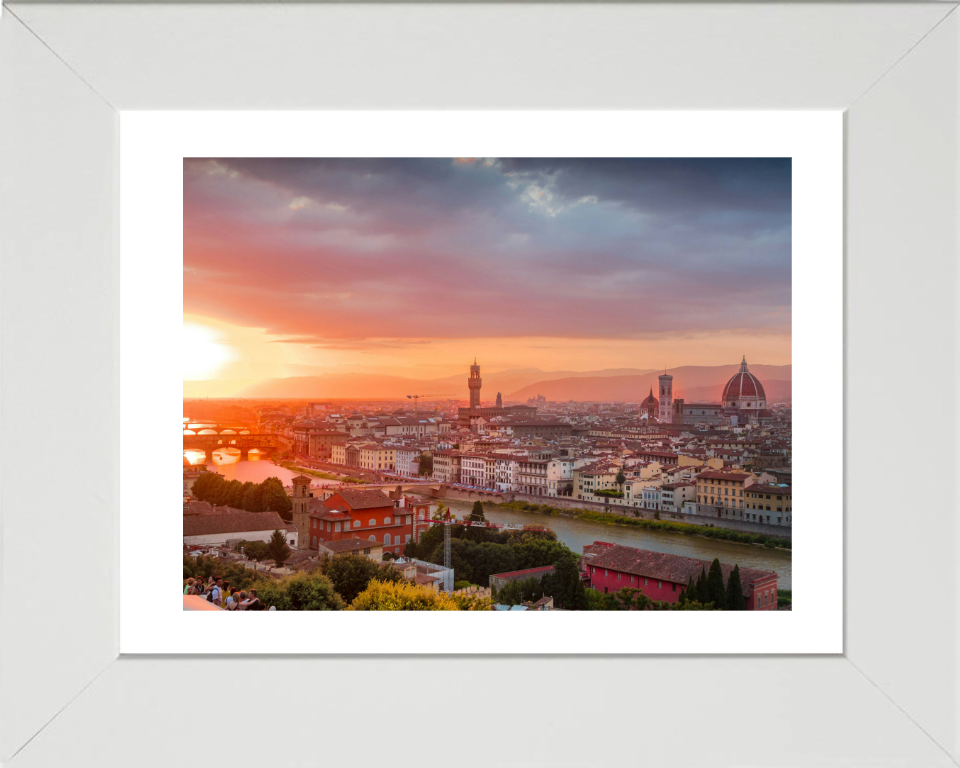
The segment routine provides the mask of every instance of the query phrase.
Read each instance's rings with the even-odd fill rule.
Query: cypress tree
[[[696,583],[697,591],[697,601],[705,605],[709,601],[709,595],[707,583],[707,576],[705,570],[702,565],[701,573]]]
[[[707,581],[709,601],[714,603],[717,610],[724,610],[726,607],[726,591],[720,563],[718,558],[715,558],[711,565]]]
[[[741,611],[746,610],[745,605],[745,600],[738,565],[735,566],[728,580],[726,592],[727,596],[727,610]]]
[[[695,583],[692,576],[688,579],[688,583],[682,592],[678,601],[678,605],[685,605],[687,602],[696,601],[698,596]]]

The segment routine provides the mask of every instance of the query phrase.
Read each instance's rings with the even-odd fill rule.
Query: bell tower
[[[659,387],[660,391],[659,402],[659,420],[661,424],[671,424],[673,420],[673,414],[672,375],[668,375],[665,369],[665,373],[659,377]]]
[[[480,376],[480,368],[475,359],[474,364],[470,366],[470,376],[468,380],[468,385],[470,397],[470,408],[475,409],[480,407],[480,392],[482,384],[482,380]]]
[[[292,510],[293,522],[298,532],[297,549],[310,549],[310,529],[309,510],[311,495],[309,490],[311,479],[302,475],[293,478]]]

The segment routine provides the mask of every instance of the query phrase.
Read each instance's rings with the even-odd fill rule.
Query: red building
[[[310,517],[310,548],[316,548],[319,542],[329,542],[352,538],[371,541],[383,546],[383,551],[402,556],[405,544],[412,540],[413,528],[413,509],[402,506],[376,490],[342,490],[323,501],[321,505],[312,506]]]
[[[623,588],[637,589],[652,600],[675,603],[692,576],[695,582],[703,570],[709,572],[711,562],[688,557],[599,542],[584,547],[584,555],[579,564],[593,588],[605,593],[618,591]],[[747,610],[776,610],[777,573],[742,567],[739,570]],[[725,584],[733,569],[732,565],[720,564]]]

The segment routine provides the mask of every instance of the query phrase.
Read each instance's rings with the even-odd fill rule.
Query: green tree
[[[726,608],[726,589],[719,559],[715,558],[711,565],[707,580],[708,602],[714,603],[717,609],[722,610]]]
[[[207,472],[201,474],[194,482],[192,488],[192,494],[198,499],[212,504],[219,505],[225,504],[228,497],[227,490],[227,484],[224,477],[214,472]]]
[[[243,498],[244,494],[244,488],[243,483],[238,480],[231,480],[227,485],[226,491],[227,497],[227,505],[236,509],[242,509]]]
[[[470,515],[466,518],[471,522],[483,523],[487,522],[482,504],[479,500],[474,502]],[[480,528],[466,527],[464,538],[477,542],[482,542],[486,540],[486,529]]]
[[[506,605],[519,605],[525,602],[535,602],[544,596],[543,586],[540,580],[535,577],[509,582],[496,595],[497,602]]]
[[[586,610],[588,606],[583,584],[575,557],[570,553],[561,557],[555,564],[554,577],[555,594],[553,595],[556,606],[569,610]]]
[[[689,577],[688,583],[682,591],[678,600],[678,605],[682,605],[686,603],[697,599],[697,590],[692,576]]]
[[[242,540],[240,545],[245,556],[257,561],[265,560],[270,558],[266,543],[261,541],[252,541]]]
[[[702,565],[701,573],[696,583],[697,591],[697,601],[704,604],[709,602],[709,592],[707,584],[707,576],[705,570]]]
[[[264,511],[275,511],[284,519],[288,521],[292,520],[292,500],[283,487],[282,482],[276,477],[269,477],[261,483],[261,493],[262,503]]]
[[[433,455],[426,452],[422,452],[419,457],[418,466],[418,475],[423,476],[433,475]]]
[[[250,512],[263,512],[264,508],[262,494],[262,489],[259,484],[255,484],[251,482],[246,484],[242,504],[243,509]]]
[[[376,579],[381,582],[397,582],[403,579],[402,573],[392,566],[378,563],[363,555],[347,554],[325,559],[321,566],[322,571],[331,581],[335,590],[347,603],[351,603],[360,593],[364,591],[371,580]]]
[[[626,481],[626,477],[625,475],[623,465],[618,470],[615,480],[621,491]]]
[[[275,606],[278,611],[315,611],[342,610],[346,607],[344,602],[334,589],[329,579],[317,570],[312,572],[294,574],[277,581],[267,581],[256,586],[259,599],[265,607]]]
[[[421,532],[419,542],[412,541],[404,546],[404,556],[434,562],[428,559],[438,543],[442,544],[444,536],[443,526],[435,525]]]
[[[735,564],[734,568],[729,577],[726,590],[726,610],[741,611],[745,610],[745,601],[741,579],[738,564]]]
[[[282,567],[283,563],[291,556],[291,548],[287,545],[285,534],[279,530],[275,530],[272,535],[266,546],[267,555],[269,559],[273,559],[278,567]]]

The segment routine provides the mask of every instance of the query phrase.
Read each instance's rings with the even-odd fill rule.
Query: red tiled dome
[[[641,403],[641,407],[651,404],[655,407],[659,407],[659,402],[657,398],[652,394],[652,387],[649,394]]]
[[[723,390],[722,399],[724,407],[730,402],[737,402],[742,399],[766,399],[765,392],[761,383],[755,376],[748,371],[745,357],[739,370],[728,382]]]

